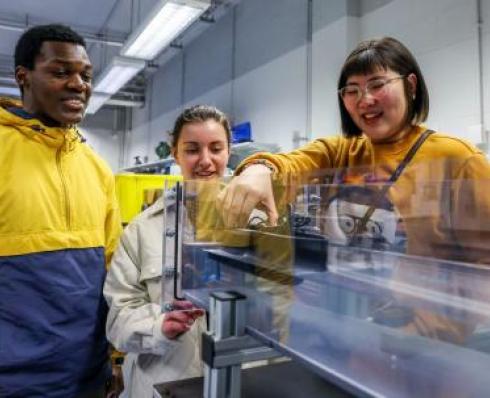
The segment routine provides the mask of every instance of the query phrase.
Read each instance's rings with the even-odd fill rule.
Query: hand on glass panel
[[[243,227],[247,225],[250,215],[256,207],[266,212],[269,225],[276,225],[278,217],[278,213],[276,207],[272,188],[271,175],[269,168],[263,165],[258,164],[249,166],[238,176],[232,179],[230,183],[222,193],[218,197],[218,207],[222,213],[224,225],[229,228],[239,227]]]

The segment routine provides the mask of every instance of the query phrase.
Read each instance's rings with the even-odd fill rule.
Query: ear
[[[180,162],[178,156],[177,148],[176,147],[172,147],[174,148],[171,148],[171,153],[174,159],[176,164],[180,166]]]
[[[30,85],[29,81],[30,75],[29,71],[26,67],[22,66],[17,66],[15,72],[15,78],[18,86],[23,88],[25,90]]]
[[[417,77],[414,73],[410,73],[407,77],[407,80],[409,84],[410,90],[411,95],[414,100],[415,98],[415,97],[417,89],[417,81],[418,83]]]

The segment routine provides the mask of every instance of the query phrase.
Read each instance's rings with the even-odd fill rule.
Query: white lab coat
[[[160,331],[164,315],[161,310],[161,294],[167,302],[172,301],[173,283],[173,275],[163,276],[165,279],[162,290],[162,257],[163,217],[164,211],[173,212],[173,204],[165,207],[161,197],[154,205],[147,209],[126,227],[113,257],[104,288],[104,295],[110,307],[107,322],[107,337],[116,349],[127,353],[123,367],[123,375],[125,386],[123,397],[136,398],[153,397],[153,385],[158,383],[203,375],[200,357],[200,337],[206,326],[204,317],[198,319],[189,332],[174,340],[167,339]],[[169,226],[165,234],[166,244],[166,264],[169,269],[173,269],[174,237],[174,226]]]

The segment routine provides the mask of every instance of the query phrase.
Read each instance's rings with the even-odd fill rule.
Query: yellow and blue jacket
[[[112,174],[109,168],[84,142],[76,128],[54,128],[45,126],[39,120],[19,117],[14,110],[20,104],[0,98],[0,396],[19,397],[73,397],[93,383],[101,383],[108,356],[105,334],[106,305],[102,295],[102,289],[108,263],[119,238],[121,227]]]

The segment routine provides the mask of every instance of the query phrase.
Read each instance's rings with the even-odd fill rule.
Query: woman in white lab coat
[[[174,232],[170,229],[165,230],[166,252],[162,254],[163,214],[174,211],[172,200],[167,197],[165,203],[161,198],[129,224],[122,235],[118,248],[113,257],[104,288],[104,294],[109,306],[107,325],[107,337],[116,349],[126,353],[123,368],[124,390],[122,396],[136,398],[152,397],[153,385],[168,381],[199,376],[203,373],[200,358],[200,335],[205,329],[204,311],[193,307],[190,302],[179,302],[175,311],[161,313],[161,296],[166,301],[172,301],[173,267],[165,267],[162,271],[162,255],[166,258],[165,264],[173,264],[173,240]],[[230,127],[226,116],[214,107],[204,106],[195,106],[186,110],[177,118],[172,136],[172,152],[185,180],[212,180],[223,176],[229,156],[230,144]],[[185,313],[178,309],[189,309]]]

